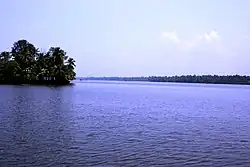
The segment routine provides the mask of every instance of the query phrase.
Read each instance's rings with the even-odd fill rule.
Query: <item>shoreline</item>
[[[164,83],[168,84],[166,83],[179,84],[203,84],[210,85],[208,84],[217,85],[241,85],[250,86],[250,83],[217,83],[201,82],[174,82],[170,81],[166,82],[160,81],[156,81],[140,80],[112,80],[102,79],[104,80],[98,79],[84,79],[82,80],[78,79],[74,80],[77,81],[84,82],[89,81],[96,82],[100,81],[98,82],[103,82],[107,81],[108,82],[135,82],[152,83],[159,83],[164,84]]]
[[[74,84],[69,81],[60,81],[62,82],[58,81],[7,81],[9,82],[5,81],[7,82],[0,82],[0,85],[14,85],[27,86],[25,85],[34,86],[67,86],[72,85]]]
[[[167,83],[182,83],[211,84],[218,84],[237,85],[250,85],[250,76],[232,75],[181,75],[179,76],[152,76],[132,77],[76,77],[77,80],[84,81],[88,81],[92,80],[99,81],[125,81],[123,82],[130,81],[148,82]]]

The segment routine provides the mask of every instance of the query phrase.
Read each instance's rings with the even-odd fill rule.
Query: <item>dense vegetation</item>
[[[95,77],[83,78],[81,79],[94,80],[108,80],[127,81],[141,81],[160,82],[168,82],[187,83],[201,83],[220,84],[243,84],[250,85],[250,76],[230,75],[226,76],[210,75],[204,75],[200,76],[192,75],[185,75],[181,76],[160,76],[140,77]]]
[[[0,53],[0,84],[49,84],[62,85],[67,84],[74,79],[76,75],[74,71],[75,65],[75,60],[67,56],[65,51],[59,47],[52,47],[46,52],[42,52],[32,44],[25,40],[20,40],[15,42],[12,47],[10,52],[6,51]]]
[[[160,82],[170,82],[189,83],[202,83],[219,84],[250,84],[250,78],[249,76],[231,75],[226,76],[210,75],[204,75],[200,76],[192,75],[189,75],[185,76],[181,76],[163,77],[149,77],[148,79],[149,81]]]

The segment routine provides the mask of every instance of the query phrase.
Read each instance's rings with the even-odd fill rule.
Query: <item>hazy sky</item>
[[[250,0],[21,0],[0,0],[0,51],[8,50],[14,42],[20,39],[26,39],[38,47],[46,49],[50,46],[61,46],[71,57],[75,58],[77,65],[77,76],[132,76],[198,74],[250,74]]]

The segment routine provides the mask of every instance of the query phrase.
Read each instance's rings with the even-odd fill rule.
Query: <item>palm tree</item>
[[[27,41],[28,40],[20,40],[16,42],[13,45],[11,53],[14,58],[14,59],[19,65],[22,71],[22,75],[24,80],[30,80],[30,76],[29,76],[31,72],[30,70],[33,69],[30,67],[34,64],[36,56],[38,53],[39,52],[37,48],[35,48],[35,46]]]
[[[0,81],[8,80],[8,82],[13,82],[18,80],[18,83],[32,83],[36,82],[36,83],[40,82],[45,83],[55,83],[57,84],[66,83],[74,78],[75,74],[74,70],[75,66],[75,61],[67,56],[65,51],[59,47],[51,47],[48,52],[41,52],[32,44],[25,40],[19,40],[13,44],[13,47],[11,48],[11,52],[4,52],[0,53]]]
[[[10,52],[5,51],[1,53],[0,54],[0,61],[3,63],[5,63],[9,61],[11,57],[11,56]]]
[[[0,53],[0,80],[4,80],[6,77],[6,67],[11,57],[11,54],[9,52],[3,51],[5,52]]]
[[[75,79],[75,75],[76,75],[74,71],[75,66],[76,68],[75,61],[73,58],[69,58],[66,63],[65,67],[65,71],[67,71],[66,74],[66,78],[67,80],[71,80]]]
[[[58,66],[60,66],[64,65],[64,60],[67,59],[66,52],[59,47],[51,47],[49,50],[48,54],[52,57],[54,58],[54,64]]]
[[[72,58],[69,58],[67,62],[66,63],[69,69],[74,69],[76,67],[75,62],[76,61]]]

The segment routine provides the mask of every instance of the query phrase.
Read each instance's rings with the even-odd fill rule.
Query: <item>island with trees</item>
[[[47,85],[66,85],[70,83],[70,81],[74,79],[76,74],[74,71],[75,66],[75,59],[68,57],[65,51],[59,47],[52,47],[46,52],[42,52],[32,44],[26,40],[22,39],[14,43],[10,51],[4,51],[0,53],[0,84],[24,84]]]
[[[226,75],[222,76],[216,75],[184,75],[180,76],[159,76],[139,77],[92,77],[78,78],[81,80],[101,80],[120,81],[137,81],[156,82],[165,82],[184,83],[196,83],[215,84],[235,84],[246,85],[250,85],[250,76],[232,75]]]

